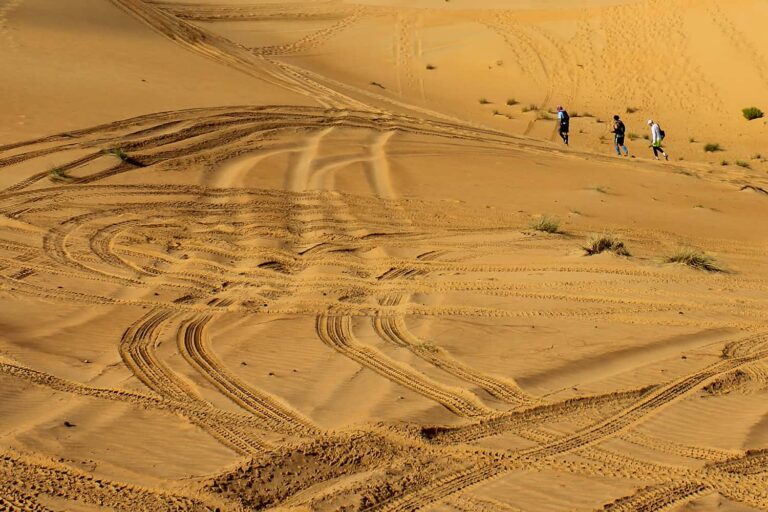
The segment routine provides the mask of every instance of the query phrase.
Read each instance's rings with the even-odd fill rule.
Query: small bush
[[[593,235],[587,240],[586,245],[582,247],[585,251],[587,255],[592,255],[599,254],[603,252],[612,252],[621,256],[629,256],[631,255],[624,243],[612,235],[603,233],[605,234]]]
[[[518,104],[519,103],[516,99],[512,98],[508,98],[510,99],[507,99],[506,104],[508,106],[514,106]]]
[[[560,233],[560,220],[554,217],[551,217],[547,215],[543,215],[531,221],[530,228],[539,231],[549,233]]]
[[[689,139],[689,143],[695,143],[698,141],[694,140],[696,139],[692,137],[690,138]]]
[[[594,186],[589,188],[589,189],[602,194],[608,194],[608,190],[605,187],[601,186]]]
[[[70,182],[73,178],[69,174],[69,170],[65,169],[61,167],[55,167],[49,170],[49,180],[56,182]]]
[[[723,151],[723,150],[719,143],[709,143],[704,146],[704,151],[707,152],[716,152]]]
[[[676,253],[666,258],[666,263],[676,263],[685,265],[698,270],[703,270],[711,272],[723,272],[723,268],[719,266],[713,258],[697,250],[688,248],[678,249]]]
[[[370,82],[370,85],[376,87],[383,89],[387,89],[382,85],[383,84],[374,81]]]
[[[751,167],[751,166],[748,162],[739,160],[735,162],[737,163],[735,164],[743,168],[750,169]]]
[[[628,114],[632,114],[638,111],[639,109],[635,107],[627,107],[626,109],[626,113]]]
[[[479,101],[480,104],[483,105],[491,104],[491,100],[490,102],[487,98],[480,98]]]
[[[109,151],[110,154],[123,161],[128,161],[130,157],[120,148],[116,148]]]
[[[435,70],[436,68],[437,67],[431,64],[427,64],[426,67],[427,70]]]
[[[726,160],[722,160],[721,162],[721,166],[727,166],[731,164]]]
[[[501,115],[501,113],[498,109],[494,109],[492,113],[496,116],[497,115]]]
[[[750,107],[742,109],[743,116],[748,120],[753,120],[758,119],[764,117],[764,113],[760,109],[756,107]]]
[[[534,104],[530,104],[530,105],[523,107],[522,112],[538,111],[540,107]]]
[[[754,155],[753,154],[752,159],[757,160],[762,160],[763,156],[759,153],[758,153]]]

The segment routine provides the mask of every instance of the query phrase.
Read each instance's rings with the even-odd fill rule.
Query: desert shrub
[[[551,217],[547,215],[543,215],[532,220],[530,224],[530,228],[539,231],[549,233],[560,233],[560,220],[555,217]]]
[[[537,111],[539,110],[539,106],[534,104],[530,104],[530,105],[523,107],[522,111],[524,112]]]
[[[753,120],[761,118],[765,115],[759,108],[755,107],[750,107],[742,109],[743,116],[748,120]]]
[[[488,99],[483,97],[479,99],[479,103],[482,105],[486,105],[492,103]]]
[[[704,147],[704,151],[707,152],[716,152],[723,151],[723,150],[719,143],[707,143]]]
[[[436,68],[437,67],[431,64],[427,64],[426,67],[427,70],[435,70]]]
[[[722,272],[723,268],[719,266],[715,260],[711,257],[698,250],[687,248],[681,248],[674,254],[666,258],[666,262],[682,264],[698,270],[703,270],[711,272]]]
[[[635,107],[627,107],[626,109],[626,113],[628,114],[632,114],[638,111],[639,109]]]
[[[587,255],[592,255],[599,254],[603,252],[612,252],[621,256],[630,256],[630,253],[623,242],[613,235],[604,233],[591,235],[583,247]]]
[[[69,170],[61,167],[54,167],[49,170],[49,180],[56,182],[67,182],[72,180],[72,178],[69,174]]]
[[[737,163],[735,164],[743,168],[750,169],[751,167],[751,166],[748,162],[739,160],[735,162]]]

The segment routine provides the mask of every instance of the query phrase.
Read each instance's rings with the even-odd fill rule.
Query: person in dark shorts
[[[558,106],[557,109],[559,124],[559,134],[567,146],[569,143],[569,126],[570,118],[568,113],[562,106]]]
[[[618,155],[621,156],[622,154],[621,150],[623,149],[624,153],[624,156],[628,156],[628,149],[625,145],[625,136],[626,128],[624,124],[619,115],[615,115],[613,119],[614,119],[613,129],[612,132],[614,135],[615,148]]]

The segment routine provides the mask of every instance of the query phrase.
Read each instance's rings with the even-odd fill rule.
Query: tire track
[[[362,345],[355,340],[352,334],[351,318],[339,312],[318,315],[316,322],[316,333],[324,343],[363,366],[398,384],[408,388],[429,399],[436,401],[457,415],[470,418],[495,415],[495,412],[482,405],[473,395],[460,389],[452,389],[435,382],[410,368],[391,360],[376,350]]]

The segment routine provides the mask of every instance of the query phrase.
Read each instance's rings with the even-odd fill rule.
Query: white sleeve
[[[652,143],[655,143],[659,141],[661,137],[660,136],[660,128],[658,124],[654,124],[652,127]]]

